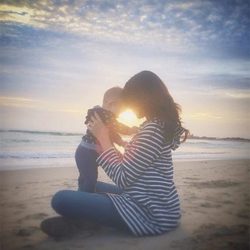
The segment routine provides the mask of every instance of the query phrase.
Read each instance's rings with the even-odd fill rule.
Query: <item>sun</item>
[[[141,123],[140,119],[138,119],[133,111],[129,109],[126,110],[119,115],[118,120],[120,122],[125,124],[126,125],[131,127],[135,126],[139,126],[140,122]]]

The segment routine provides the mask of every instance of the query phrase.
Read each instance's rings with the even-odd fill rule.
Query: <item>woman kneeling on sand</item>
[[[62,216],[46,219],[41,223],[41,227],[44,232],[53,237],[67,236],[74,233],[78,225],[88,221],[127,230],[136,236],[157,235],[173,230],[177,226],[181,216],[179,199],[173,179],[173,167],[171,150],[175,150],[180,144],[180,135],[185,134],[183,142],[187,138],[188,131],[182,127],[179,115],[180,108],[174,101],[161,79],[155,74],[149,71],[142,71],[134,76],[126,83],[122,94],[125,105],[133,109],[138,118],[145,118],[146,120],[140,127],[139,131],[126,146],[123,154],[116,150],[109,137],[108,129],[97,114],[91,118],[92,122],[88,124],[88,128],[101,144],[102,152],[96,161],[104,170],[116,185],[98,182],[96,188],[96,193],[90,193],[78,191],[64,190],[57,192],[52,199],[52,206],[55,211]]]

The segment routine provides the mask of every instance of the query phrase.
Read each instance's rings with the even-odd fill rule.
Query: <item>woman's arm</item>
[[[97,163],[102,166],[104,170],[108,175],[119,187],[124,188],[131,185],[160,155],[164,144],[164,138],[162,134],[162,131],[158,124],[154,123],[150,123],[143,128],[135,137],[129,144],[125,149],[123,156],[114,148],[109,137],[101,123],[100,120],[93,118],[92,131],[99,141],[103,149],[103,153],[97,158]]]
[[[108,175],[119,187],[124,188],[129,186],[137,180],[144,172],[159,156],[161,152],[163,145],[163,139],[160,131],[158,131],[158,128],[153,125],[149,125],[144,128],[128,146],[125,151],[121,158],[119,154],[115,148],[111,147],[106,150],[98,157],[97,162],[104,170]]]

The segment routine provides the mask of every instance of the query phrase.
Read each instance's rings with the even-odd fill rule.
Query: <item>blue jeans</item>
[[[78,186],[78,190],[82,191],[91,192],[95,192],[96,185],[98,174],[97,170],[98,166],[96,162],[97,156],[98,158],[98,154],[95,149],[91,149],[84,147],[80,144],[77,148],[75,154],[75,160],[79,171]]]
[[[117,211],[110,198],[105,193],[121,194],[122,190],[115,185],[101,182],[97,182],[96,187],[96,193],[92,193],[79,191],[65,190],[60,191],[55,194],[52,199],[51,204],[53,208],[56,212],[62,216],[72,219],[91,221],[104,225],[114,227],[128,231],[129,230],[126,224],[121,217]]]

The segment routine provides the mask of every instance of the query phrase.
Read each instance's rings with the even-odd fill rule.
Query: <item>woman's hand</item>
[[[91,117],[91,122],[88,123],[87,127],[90,132],[94,135],[101,145],[102,149],[105,150],[113,146],[112,142],[111,142],[109,134],[109,130],[105,125],[98,114],[97,113],[93,113],[95,114]]]
[[[100,141],[104,138],[110,135],[108,129],[103,122],[97,113],[96,112],[91,116],[91,120],[87,125],[87,127],[92,134]]]

